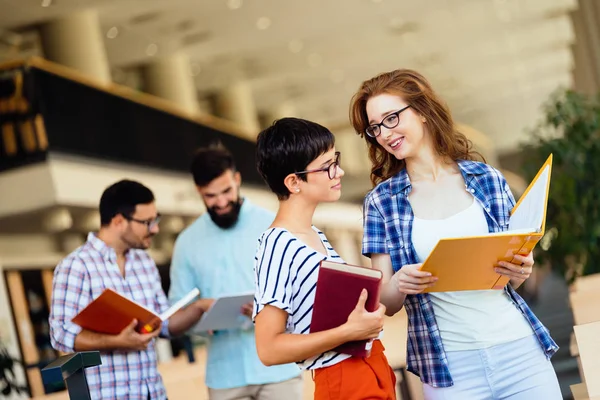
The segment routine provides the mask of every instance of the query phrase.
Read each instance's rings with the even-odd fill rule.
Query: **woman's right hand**
[[[421,293],[426,289],[434,285],[438,278],[431,275],[431,273],[419,270],[423,264],[408,264],[410,265],[405,265],[401,268],[393,275],[392,279],[399,291],[404,294],[417,294]]]
[[[348,341],[371,339],[377,338],[383,328],[386,307],[381,303],[378,308],[373,312],[369,312],[365,309],[365,305],[368,295],[367,290],[363,289],[355,308],[349,316],[345,326],[348,336]]]

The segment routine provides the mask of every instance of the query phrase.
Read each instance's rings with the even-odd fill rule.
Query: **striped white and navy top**
[[[265,231],[259,238],[259,244],[255,260],[256,288],[254,302],[254,317],[263,309],[266,304],[282,309],[288,313],[286,332],[296,334],[310,334],[310,327],[320,261],[325,260],[342,263],[344,262],[331,246],[323,233],[313,226],[327,251],[327,256],[311,248],[287,230],[277,227]],[[296,363],[302,369],[315,369],[334,365],[350,357],[349,355],[329,351]]]

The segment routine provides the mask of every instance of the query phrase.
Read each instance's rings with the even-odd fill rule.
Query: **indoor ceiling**
[[[575,39],[568,12],[578,5],[575,0],[290,0],[0,0],[0,28],[27,38],[37,24],[84,8],[96,8],[100,14],[107,51],[115,80],[120,79],[135,68],[156,58],[182,51],[189,55],[196,84],[200,95],[209,94],[236,80],[245,80],[251,84],[257,108],[262,112],[272,111],[283,104],[294,109],[297,116],[315,120],[330,126],[340,127],[348,124],[348,106],[351,95],[362,81],[380,72],[403,67],[416,69],[424,74],[447,101],[457,120],[487,134],[500,153],[513,150],[540,117],[540,106],[557,86],[572,86],[573,57],[570,48]],[[28,51],[39,51],[34,44]]]

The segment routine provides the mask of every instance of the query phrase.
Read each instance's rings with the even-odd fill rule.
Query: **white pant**
[[[532,336],[480,350],[447,352],[450,372],[455,385],[445,388],[435,388],[427,384],[423,386],[425,400],[498,400],[502,399],[519,400],[541,399],[546,400],[563,400],[556,375],[551,363],[545,355],[536,337]]]

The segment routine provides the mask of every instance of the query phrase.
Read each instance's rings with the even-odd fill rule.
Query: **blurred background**
[[[595,0],[303,0],[0,0],[0,350],[0,397],[25,398],[55,394],[64,398],[64,387],[43,385],[39,370],[59,355],[49,345],[47,320],[53,268],[60,259],[85,241],[86,233],[98,229],[97,205],[103,189],[122,178],[137,179],[153,190],[163,217],[160,233],[150,251],[159,266],[166,291],[171,251],[178,233],[205,210],[187,171],[194,150],[219,140],[234,153],[244,180],[242,195],[275,211],[277,202],[264,185],[254,167],[254,140],[260,129],[287,115],[318,121],[333,131],[346,173],[341,203],[321,207],[314,219],[349,263],[369,263],[360,254],[362,200],[371,187],[366,146],[348,124],[349,100],[362,81],[379,73],[399,68],[413,68],[425,75],[450,107],[459,126],[489,163],[503,171],[517,199],[550,152],[555,159],[546,235],[540,246],[536,273],[520,290],[562,347],[553,360],[565,398],[573,398],[570,387],[584,378],[572,326],[599,320],[596,266],[600,228],[600,191],[596,177],[600,172],[599,109],[596,95],[600,87],[600,3]],[[201,338],[159,342],[161,364],[187,369],[190,356],[197,355],[190,374],[202,392]],[[404,373],[405,362],[402,347],[393,358],[403,382],[403,398],[420,398],[418,383]],[[405,341],[405,319],[397,318],[398,342]]]

